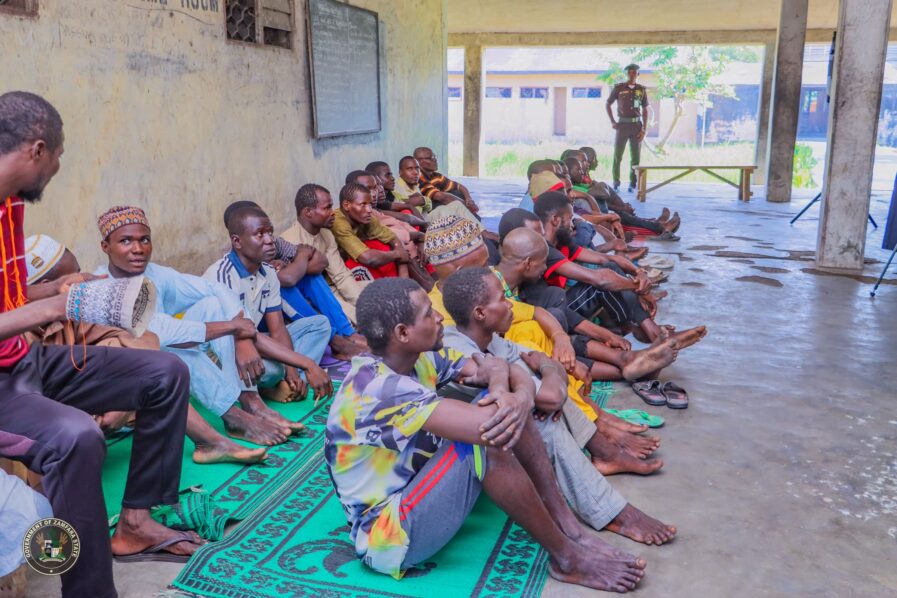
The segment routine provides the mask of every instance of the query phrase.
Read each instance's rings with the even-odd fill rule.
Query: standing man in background
[[[633,191],[636,185],[636,175],[632,168],[640,164],[640,147],[645,136],[648,117],[647,109],[649,104],[646,87],[636,82],[639,74],[639,65],[629,64],[625,69],[627,76],[627,81],[614,86],[607,100],[606,107],[607,113],[616,132],[613,167],[612,171],[614,190],[619,192],[620,180],[620,165],[627,142],[630,148],[630,173],[629,192]],[[615,121],[611,105],[617,101],[617,118]]]

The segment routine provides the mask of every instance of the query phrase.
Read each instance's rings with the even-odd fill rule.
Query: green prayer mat
[[[409,571],[401,582],[366,568],[355,556],[344,514],[335,493],[323,459],[324,432],[330,401],[322,401],[316,408],[311,400],[287,404],[267,403],[287,418],[302,421],[309,430],[283,445],[270,447],[266,464],[251,466],[232,464],[197,465],[192,462],[193,443],[185,441],[181,488],[199,487],[208,492],[215,504],[215,517],[243,520],[224,540],[206,545],[192,558],[171,585],[181,591],[198,596],[237,598],[259,598],[306,595],[383,597],[407,596],[411,597],[502,596],[533,598],[540,595],[548,572],[548,557],[524,530],[512,523],[487,497],[483,496],[455,539],[418,570]],[[103,485],[110,516],[118,513],[126,479],[132,439],[126,435],[109,441],[103,476]],[[193,405],[221,432],[220,418],[213,417],[198,404]]]

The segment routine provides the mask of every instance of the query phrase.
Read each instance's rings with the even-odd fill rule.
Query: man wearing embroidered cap
[[[28,287],[23,224],[25,202],[35,203],[59,168],[64,139],[61,116],[45,99],[24,91],[0,95],[0,230],[0,277],[0,455],[20,461],[43,476],[42,485],[56,516],[74,527],[80,539],[80,556],[70,570],[62,575],[62,594],[65,598],[87,596],[102,598],[117,596],[112,575],[112,555],[172,553],[186,558],[199,548],[201,541],[196,534],[171,530],[154,521],[148,512],[152,506],[177,503],[189,390],[187,369],[177,358],[164,353],[105,347],[86,347],[78,349],[78,364],[73,363],[69,347],[28,344],[21,333],[50,322],[65,319],[67,295],[59,293],[71,279]],[[106,448],[103,438],[90,414],[112,411],[138,411],[130,467],[119,521],[111,539],[100,477]]]
[[[646,133],[649,101],[646,87],[637,83],[639,65],[630,64],[624,69],[627,74],[627,81],[614,85],[606,103],[607,113],[616,132],[613,167],[613,182],[615,191],[619,191],[620,181],[620,164],[627,142],[630,148],[630,167],[638,166],[640,162],[640,147]],[[633,190],[636,184],[636,176],[634,170],[630,170],[629,192]],[[615,101],[617,105],[617,119],[613,116],[612,105]]]
[[[25,242],[27,277],[28,286],[43,280],[50,281],[60,278],[63,274],[80,272],[80,266],[75,256],[63,245],[48,235],[40,234],[28,237]]]

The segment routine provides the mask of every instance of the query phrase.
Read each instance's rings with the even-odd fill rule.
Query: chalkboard
[[[308,0],[307,20],[314,129],[314,135],[318,138],[380,131],[381,127],[380,101],[379,22],[377,13],[333,0]]]

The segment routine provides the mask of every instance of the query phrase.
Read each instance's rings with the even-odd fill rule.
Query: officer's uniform
[[[627,141],[630,145],[630,158],[631,166],[637,166],[640,162],[640,149],[641,143],[639,136],[643,128],[642,117],[642,109],[649,105],[647,90],[643,85],[637,83],[631,87],[627,81],[614,86],[607,100],[607,106],[612,105],[616,100],[617,106],[617,124],[613,165],[613,179],[615,189],[620,183],[620,165]],[[636,187],[636,174],[630,169],[630,187]]]

